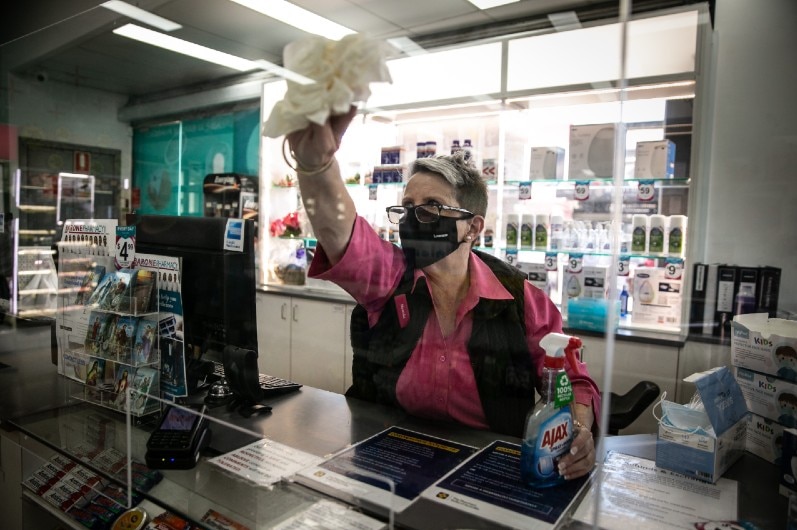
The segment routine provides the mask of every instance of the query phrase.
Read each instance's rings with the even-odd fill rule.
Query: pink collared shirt
[[[396,390],[397,400],[409,414],[432,419],[453,420],[474,428],[489,428],[480,400],[467,349],[473,322],[472,311],[481,298],[498,299],[512,299],[511,295],[482,260],[472,253],[469,259],[470,285],[464,300],[457,309],[454,332],[444,338],[434,308],[431,312],[421,337],[399,378]],[[362,217],[357,216],[347,249],[339,262],[332,267],[320,245],[309,269],[309,277],[331,281],[345,290],[366,309],[371,327],[376,323],[385,304],[392,300],[392,293],[398,285],[405,270],[403,254],[398,247],[380,238]],[[527,281],[525,288],[525,315],[526,339],[538,376],[541,375],[545,353],[539,345],[540,338],[551,332],[562,332],[561,314],[545,293]],[[573,384],[576,402],[592,406],[596,421],[599,417],[600,395],[597,386],[590,378],[585,364],[579,363],[580,375],[568,366],[567,371]],[[415,270],[415,280],[424,275],[422,271]]]

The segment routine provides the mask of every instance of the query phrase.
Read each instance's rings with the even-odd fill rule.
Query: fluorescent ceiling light
[[[165,49],[243,72],[261,68],[258,64],[252,61],[206,47],[181,39],[132,24],[127,24],[112,31],[116,34]]]
[[[254,61],[257,65],[264,70],[271,72],[285,79],[304,85],[310,85],[315,83],[314,80],[273,63],[263,60]]]
[[[518,2],[520,0],[468,0],[475,6],[480,9],[484,10],[495,7],[512,3]]]
[[[120,0],[109,0],[99,5],[105,8],[165,31],[172,31],[182,28],[180,24],[154,14]]]
[[[332,40],[338,40],[345,36],[356,32],[284,0],[231,0],[241,5],[309,33],[316,34]]]
[[[387,42],[395,48],[408,56],[412,56],[429,53],[425,49],[409,38],[405,36],[387,39]]]

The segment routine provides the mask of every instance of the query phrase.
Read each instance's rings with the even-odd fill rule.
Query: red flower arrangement
[[[301,227],[298,212],[293,212],[288,214],[281,219],[274,220],[270,225],[270,233],[272,237],[297,237],[301,236]]]

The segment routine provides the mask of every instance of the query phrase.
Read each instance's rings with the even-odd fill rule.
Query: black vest
[[[527,277],[517,269],[490,255],[474,251],[490,268],[502,284],[513,295],[513,300],[480,299],[473,311],[473,327],[471,337],[467,346],[482,406],[492,431],[520,437],[523,433],[526,415],[533,406],[537,377],[526,342],[524,315],[524,288]],[[345,395],[398,406],[395,385],[425,327],[432,303],[425,279],[421,278],[412,292],[413,276],[406,274],[385,306],[374,328],[369,328],[366,310],[359,304],[353,311],[351,321],[351,341],[354,353],[352,371],[353,383]],[[405,295],[409,311],[409,323],[403,328],[399,325],[396,298]]]

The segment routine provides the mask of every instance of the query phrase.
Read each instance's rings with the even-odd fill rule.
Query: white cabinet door
[[[291,379],[291,297],[269,294],[258,292],[256,297],[257,309],[258,359],[259,372],[287,379]]]
[[[291,379],[300,383],[338,393],[344,393],[344,347],[345,304],[312,300],[293,298],[290,317],[292,326],[291,341]]]

